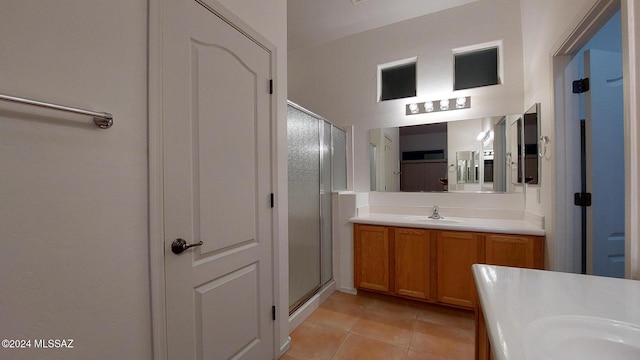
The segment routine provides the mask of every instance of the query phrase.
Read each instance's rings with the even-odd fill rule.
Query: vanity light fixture
[[[415,103],[410,103],[406,104],[405,109],[406,115],[411,115],[420,114],[443,111],[462,109],[467,109],[471,107],[471,101],[470,96],[465,96],[467,97],[462,97],[423,102]]]
[[[433,112],[434,110],[434,105],[432,101],[428,101],[424,103],[425,111],[428,112]]]

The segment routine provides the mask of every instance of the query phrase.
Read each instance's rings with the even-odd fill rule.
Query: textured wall
[[[108,130],[98,130],[88,118],[4,103],[0,104],[0,238],[3,248],[0,257],[0,337],[20,339],[51,338],[74,338],[74,350],[0,350],[0,358],[23,359],[151,359],[151,334],[149,277],[147,114],[147,0],[135,0],[30,2],[6,0],[0,12],[0,93],[109,112],[115,116],[115,126]],[[287,310],[286,222],[286,173],[286,55],[286,4],[284,0],[260,1],[253,0],[225,1],[224,5],[276,45],[276,124],[278,141],[277,183],[278,225],[276,271],[284,285],[277,288],[283,315]],[[275,346],[287,344],[288,321],[281,321]]]
[[[147,62],[147,2],[143,0],[102,0],[98,1],[64,0],[54,2],[5,0],[0,11],[0,93],[112,113],[116,123],[110,130],[100,130],[91,123],[92,118],[4,103],[0,104],[0,233],[0,260],[0,337],[12,339],[74,339],[73,349],[35,350],[0,350],[0,359],[149,359],[151,355],[148,243],[146,70]]]

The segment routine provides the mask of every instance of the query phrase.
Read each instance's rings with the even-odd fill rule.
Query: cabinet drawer
[[[499,234],[488,234],[486,237],[486,263],[492,265],[497,265],[518,267],[525,268],[540,269],[544,269],[544,238],[536,236],[503,235]]]

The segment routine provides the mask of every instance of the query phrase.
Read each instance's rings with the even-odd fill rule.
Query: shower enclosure
[[[346,190],[346,132],[325,119],[289,101],[287,119],[288,149],[288,200],[289,264],[289,311],[293,312],[333,278],[332,269],[332,191]]]

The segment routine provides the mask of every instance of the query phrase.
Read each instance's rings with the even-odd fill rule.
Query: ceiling
[[[293,50],[333,40],[394,23],[474,2],[479,0],[287,0],[288,21],[288,50]]]

